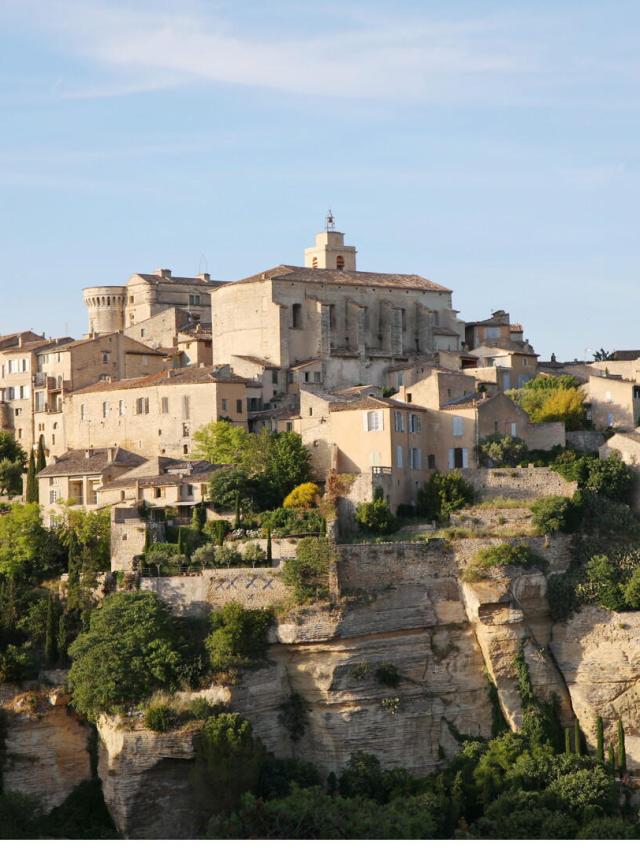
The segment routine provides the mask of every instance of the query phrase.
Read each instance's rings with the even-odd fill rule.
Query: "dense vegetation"
[[[508,392],[509,396],[528,413],[533,423],[563,421],[568,430],[577,430],[587,426],[584,394],[575,378],[568,375],[554,376],[539,375],[529,381],[520,389],[515,389]]]

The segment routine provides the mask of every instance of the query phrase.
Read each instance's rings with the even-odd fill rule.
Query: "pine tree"
[[[581,734],[579,722],[577,717],[574,722],[574,748],[576,757],[581,755]]]
[[[266,558],[267,566],[272,566],[272,539],[271,528],[267,528]]]
[[[604,764],[605,755],[604,744],[604,729],[602,717],[598,716],[596,720],[596,736],[597,744],[596,751],[597,759]]]
[[[572,754],[571,737],[571,731],[569,727],[564,728],[565,752],[565,754]]]
[[[38,442],[37,452],[36,467],[36,472],[39,472],[46,467],[46,461],[45,446],[44,435],[40,434]]]
[[[55,664],[57,655],[57,618],[54,600],[52,595],[49,595],[47,605],[44,652],[46,664],[50,667]]]
[[[625,736],[622,721],[619,719],[617,723],[617,765],[618,769],[622,774],[626,769],[626,757]]]
[[[33,449],[30,452],[27,471],[26,494],[26,503],[37,503],[39,500],[39,496],[38,483],[36,477],[36,468],[35,455]]]

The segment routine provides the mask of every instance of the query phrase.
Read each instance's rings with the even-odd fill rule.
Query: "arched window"
[[[312,267],[315,269],[319,268],[318,267],[318,259],[315,255],[312,259]]]
[[[343,270],[345,265],[344,257],[342,255],[338,255],[336,259],[336,265],[338,270]]]

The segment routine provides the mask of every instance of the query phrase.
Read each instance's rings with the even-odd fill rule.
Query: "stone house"
[[[236,376],[228,366],[168,369],[150,376],[110,383],[102,382],[72,393],[67,399],[65,410],[67,441],[72,447],[108,446],[117,444],[150,457],[155,456],[189,457],[192,452],[192,439],[195,432],[207,423],[225,418],[235,425],[247,428],[247,389],[252,381]]]
[[[476,366],[464,368],[467,373],[475,378],[478,383],[493,384],[500,391],[507,391],[513,388],[521,388],[530,380],[536,376],[538,369],[537,364],[539,356],[530,349],[507,349],[495,347],[483,346],[470,351],[469,355],[477,359]]]
[[[288,393],[296,393],[307,381],[328,389],[357,384],[383,384],[386,369],[403,355],[412,358],[439,350],[458,350],[464,327],[453,310],[450,290],[418,275],[360,272],[356,270],[355,248],[344,245],[344,235],[330,228],[316,236],[316,245],[305,252],[305,266],[279,265],[234,282],[217,287],[212,292],[212,309],[215,320],[214,362],[230,362],[239,354],[263,359],[288,377]]]
[[[143,553],[148,529],[155,529],[156,536],[164,537],[164,520],[160,524],[156,511],[170,508],[176,512],[178,523],[190,523],[194,505],[206,500],[209,479],[215,470],[221,468],[202,460],[190,461],[165,457],[156,457],[144,462],[98,489],[99,506],[111,506],[111,567],[113,571],[133,569],[133,558]],[[146,508],[143,514],[140,510],[143,501]]]
[[[46,411],[46,396],[50,382],[46,375],[39,373],[39,365],[38,354],[52,344],[62,344],[72,342],[72,338],[52,339],[47,340],[29,335],[18,335],[18,340],[13,336],[5,336],[6,342],[4,349],[0,350],[0,421],[4,429],[11,431],[16,439],[28,454],[38,441],[40,416]]]
[[[113,480],[145,462],[145,458],[119,447],[104,448],[81,449],[68,451],[59,457],[53,455],[49,464],[37,474],[39,493],[39,502],[43,510],[43,520],[46,525],[51,525],[52,515],[60,511],[60,502],[70,502],[75,509],[96,510],[99,504],[99,490]]]
[[[490,318],[479,321],[465,322],[465,341],[467,349],[471,351],[483,346],[511,349],[515,346],[523,344],[523,327],[519,324],[512,324],[508,313],[503,310],[498,310],[493,312]]]
[[[585,387],[592,423],[596,429],[612,428],[617,430],[632,431],[640,424],[640,385],[633,380],[618,376],[606,375],[600,376],[591,374]]]

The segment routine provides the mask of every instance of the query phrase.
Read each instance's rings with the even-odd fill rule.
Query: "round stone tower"
[[[96,286],[83,289],[83,298],[88,310],[89,326],[89,333],[104,334],[123,330],[125,323],[125,312],[127,291],[126,286]]]

